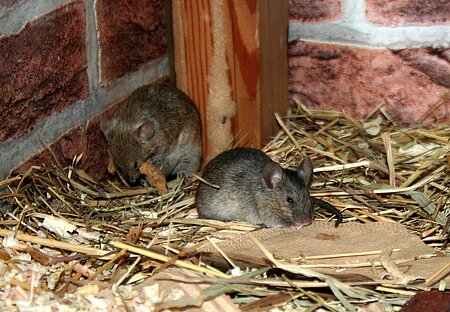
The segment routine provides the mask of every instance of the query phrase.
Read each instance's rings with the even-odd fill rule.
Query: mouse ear
[[[136,133],[138,139],[142,142],[146,142],[150,140],[153,137],[154,133],[154,128],[153,123],[149,122],[150,121],[145,121],[137,128]]]
[[[313,169],[313,165],[311,160],[309,157],[305,156],[302,162],[299,166],[297,170],[297,172],[300,178],[304,180],[305,185],[309,188],[311,185],[312,181]]]
[[[279,186],[283,179],[284,174],[282,169],[281,166],[274,162],[269,162],[264,168],[263,173],[263,177],[266,184],[270,189],[277,188],[275,187]]]

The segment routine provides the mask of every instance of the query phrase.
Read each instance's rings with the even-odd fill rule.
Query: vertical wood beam
[[[235,144],[260,148],[278,130],[274,116],[275,111],[283,115],[287,112],[288,94],[287,36],[288,28],[288,0],[200,0],[196,1],[172,0],[172,10],[174,41],[175,69],[177,86],[191,97],[198,107],[203,121],[204,150],[206,154],[206,159],[210,159],[230,145]]]
[[[261,111],[261,138],[260,145],[267,143],[271,137],[278,133],[279,127],[273,114],[277,113],[283,116],[287,114],[288,106],[288,34],[289,18],[288,11],[289,1],[284,1],[260,0],[259,7],[260,17],[259,28],[260,76],[259,88],[260,92],[259,96],[259,100]]]

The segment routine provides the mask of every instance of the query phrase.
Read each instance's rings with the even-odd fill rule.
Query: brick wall
[[[6,178],[12,168],[20,172],[34,164],[54,163],[55,159],[63,165],[70,163],[75,155],[83,154],[80,166],[97,178],[105,176],[108,159],[105,144],[99,129],[99,114],[141,85],[167,75],[168,71],[167,63],[166,26],[164,18],[164,0],[125,0],[121,1],[101,0],[55,0],[49,1],[9,0],[0,2],[0,125],[0,179]],[[50,150],[43,147],[49,146]]]
[[[417,0],[388,1],[378,0],[290,0],[289,61],[289,88],[291,100],[295,96],[308,106],[342,110],[362,119],[370,112],[378,107],[384,108],[395,120],[411,124],[416,124],[422,121],[430,109],[434,113],[427,120],[433,122],[440,119],[434,115],[448,116],[450,109],[449,93],[450,81],[450,2],[446,0],[421,1]]]
[[[138,87],[168,74],[167,60],[166,25],[164,18],[164,0],[54,0],[48,1],[8,0],[0,2],[0,144],[0,179],[6,178],[12,168],[21,172],[33,164],[60,162],[64,165],[70,163],[75,155],[83,154],[80,166],[99,179],[106,174],[107,155],[106,147],[98,126],[100,114]],[[450,86],[450,2],[440,0],[422,1],[414,0],[392,1],[370,0],[289,0],[290,7],[289,86],[291,98],[296,95],[305,105],[345,110],[361,119],[376,107],[385,107],[386,111],[397,120],[409,123],[421,121],[430,107],[435,106],[432,113],[448,113],[450,104],[445,98]]]

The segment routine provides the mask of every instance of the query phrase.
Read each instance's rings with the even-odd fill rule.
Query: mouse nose
[[[314,212],[312,211],[309,213],[305,213],[299,216],[299,221],[298,223],[303,226],[309,225],[313,222],[314,218]]]
[[[127,177],[127,181],[130,186],[137,186],[139,184],[140,180],[140,173],[139,175],[133,174],[135,175],[130,175]]]
[[[313,218],[308,216],[309,217],[300,218],[300,222],[299,223],[304,226],[309,225],[313,222]]]
[[[117,172],[121,178],[121,179],[126,181],[128,185],[133,186],[137,186],[139,181],[140,175],[140,173],[138,174],[127,172],[125,172],[125,173],[120,170],[117,170]]]

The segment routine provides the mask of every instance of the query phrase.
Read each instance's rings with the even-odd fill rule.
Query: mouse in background
[[[111,119],[103,118],[100,123],[100,127],[106,139],[109,154],[119,176],[131,185],[139,183],[141,176],[140,167],[144,162],[148,162],[160,168],[165,178],[171,178],[181,174],[189,176],[197,172],[200,166],[202,152],[201,129],[201,122],[197,108],[187,95],[180,90],[165,83],[154,83],[138,89],[124,99]]]

